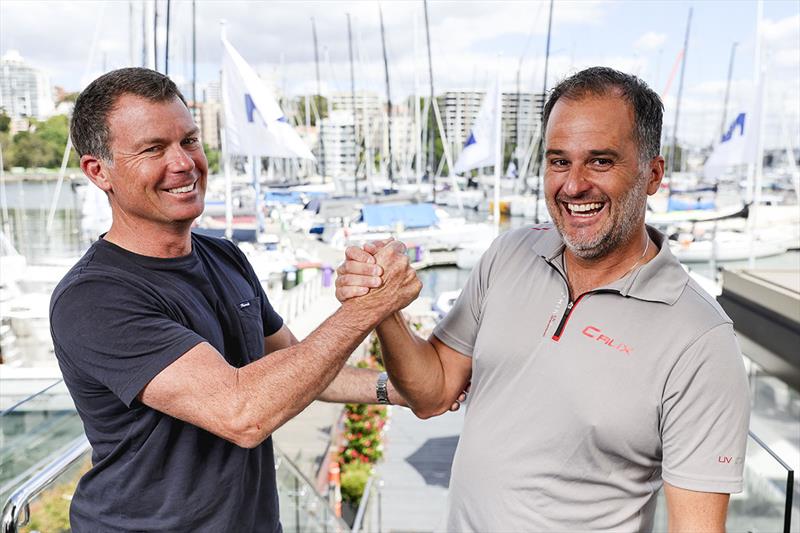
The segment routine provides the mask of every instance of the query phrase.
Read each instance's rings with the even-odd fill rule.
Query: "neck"
[[[120,247],[137,254],[151,257],[170,258],[185,256],[191,253],[191,224],[188,223],[165,228],[161,227],[153,231],[144,231],[140,228],[134,228],[122,221],[115,219],[104,239]]]
[[[657,247],[651,242],[644,226],[639,230],[625,244],[610,253],[598,258],[589,259],[581,258],[567,248],[564,252],[564,263],[571,295],[575,297],[622,278],[650,260],[658,253]]]

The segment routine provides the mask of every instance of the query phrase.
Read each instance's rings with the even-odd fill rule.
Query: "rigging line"
[[[46,233],[51,235],[53,227],[55,215],[57,208],[69,158],[70,153],[72,149],[72,139],[68,132],[68,137],[63,156],[58,178],[50,208],[48,215],[46,226]],[[88,76],[94,61],[94,57],[100,29],[103,21],[105,10],[107,6],[107,2],[102,2],[100,12],[97,18],[91,44],[90,51],[81,80],[82,81]]]

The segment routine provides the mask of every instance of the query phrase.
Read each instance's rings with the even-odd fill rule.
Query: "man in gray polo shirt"
[[[652,529],[656,492],[664,485],[671,531],[723,531],[730,492],[740,492],[749,414],[747,380],[731,322],[715,301],[692,281],[671,253],[665,237],[644,224],[646,198],[657,191],[664,173],[664,159],[658,154],[663,108],[659,97],[638,78],[599,66],[579,72],[555,87],[545,107],[546,155],[545,195],[554,224],[522,228],[500,235],[473,271],[457,303],[427,341],[413,335],[398,312],[378,326],[388,373],[417,415],[424,418],[443,413],[471,379],[471,398],[453,466],[447,515],[447,531],[563,531],[582,530],[645,531]],[[381,264],[372,259],[374,246],[349,249],[337,283],[340,300],[357,296],[380,283]],[[407,261],[399,252],[390,260]]]

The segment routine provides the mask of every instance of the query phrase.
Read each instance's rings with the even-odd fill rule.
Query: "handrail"
[[[276,471],[286,466],[289,472],[297,479],[301,480],[305,487],[309,489],[311,494],[318,500],[320,504],[330,511],[330,516],[342,531],[349,529],[344,521],[341,517],[335,516],[326,499],[322,497],[311,482],[288,457],[273,441],[273,446],[275,458],[275,467]]]
[[[371,475],[368,479],[363,492],[352,526],[351,533],[359,533],[362,529],[363,524],[362,524],[370,496],[373,483],[376,477],[375,475]]]
[[[55,482],[57,478],[80,460],[91,447],[85,436],[81,436],[70,444],[65,451],[54,460],[46,464],[40,471],[11,494],[3,507],[0,533],[18,533],[20,516],[25,516],[25,524],[29,517],[29,502]]]
[[[794,485],[794,470],[777,455],[772,449],[750,430],[747,432],[751,438],[772,456],[787,472],[786,489],[783,528],[784,533],[790,533],[792,513]]]
[[[38,396],[42,395],[54,387],[64,382],[63,378],[55,380],[55,382],[49,385],[35,393],[23,399],[6,409],[0,411],[0,417],[1,417],[9,413],[24,403],[29,401]]]

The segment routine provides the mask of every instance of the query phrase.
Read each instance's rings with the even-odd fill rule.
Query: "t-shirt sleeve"
[[[667,382],[662,401],[661,431],[663,448],[662,476],[665,481],[674,486],[694,491],[728,493],[741,492],[742,478],[749,423],[750,405],[748,385],[740,349],[731,325],[727,323],[712,328],[689,346],[674,367]]]
[[[115,281],[100,279],[90,279],[77,282],[54,300],[51,310],[51,332],[59,360],[72,372],[80,373],[108,388],[128,407],[141,391],[155,376],[189,350],[206,339],[182,325],[171,316],[156,297],[148,297],[147,290]]]
[[[433,332],[436,337],[451,348],[471,358],[478,332],[484,300],[489,287],[490,275],[505,236],[509,234],[505,234],[495,240],[473,269],[461,293],[452,308],[444,318],[438,323]]]

